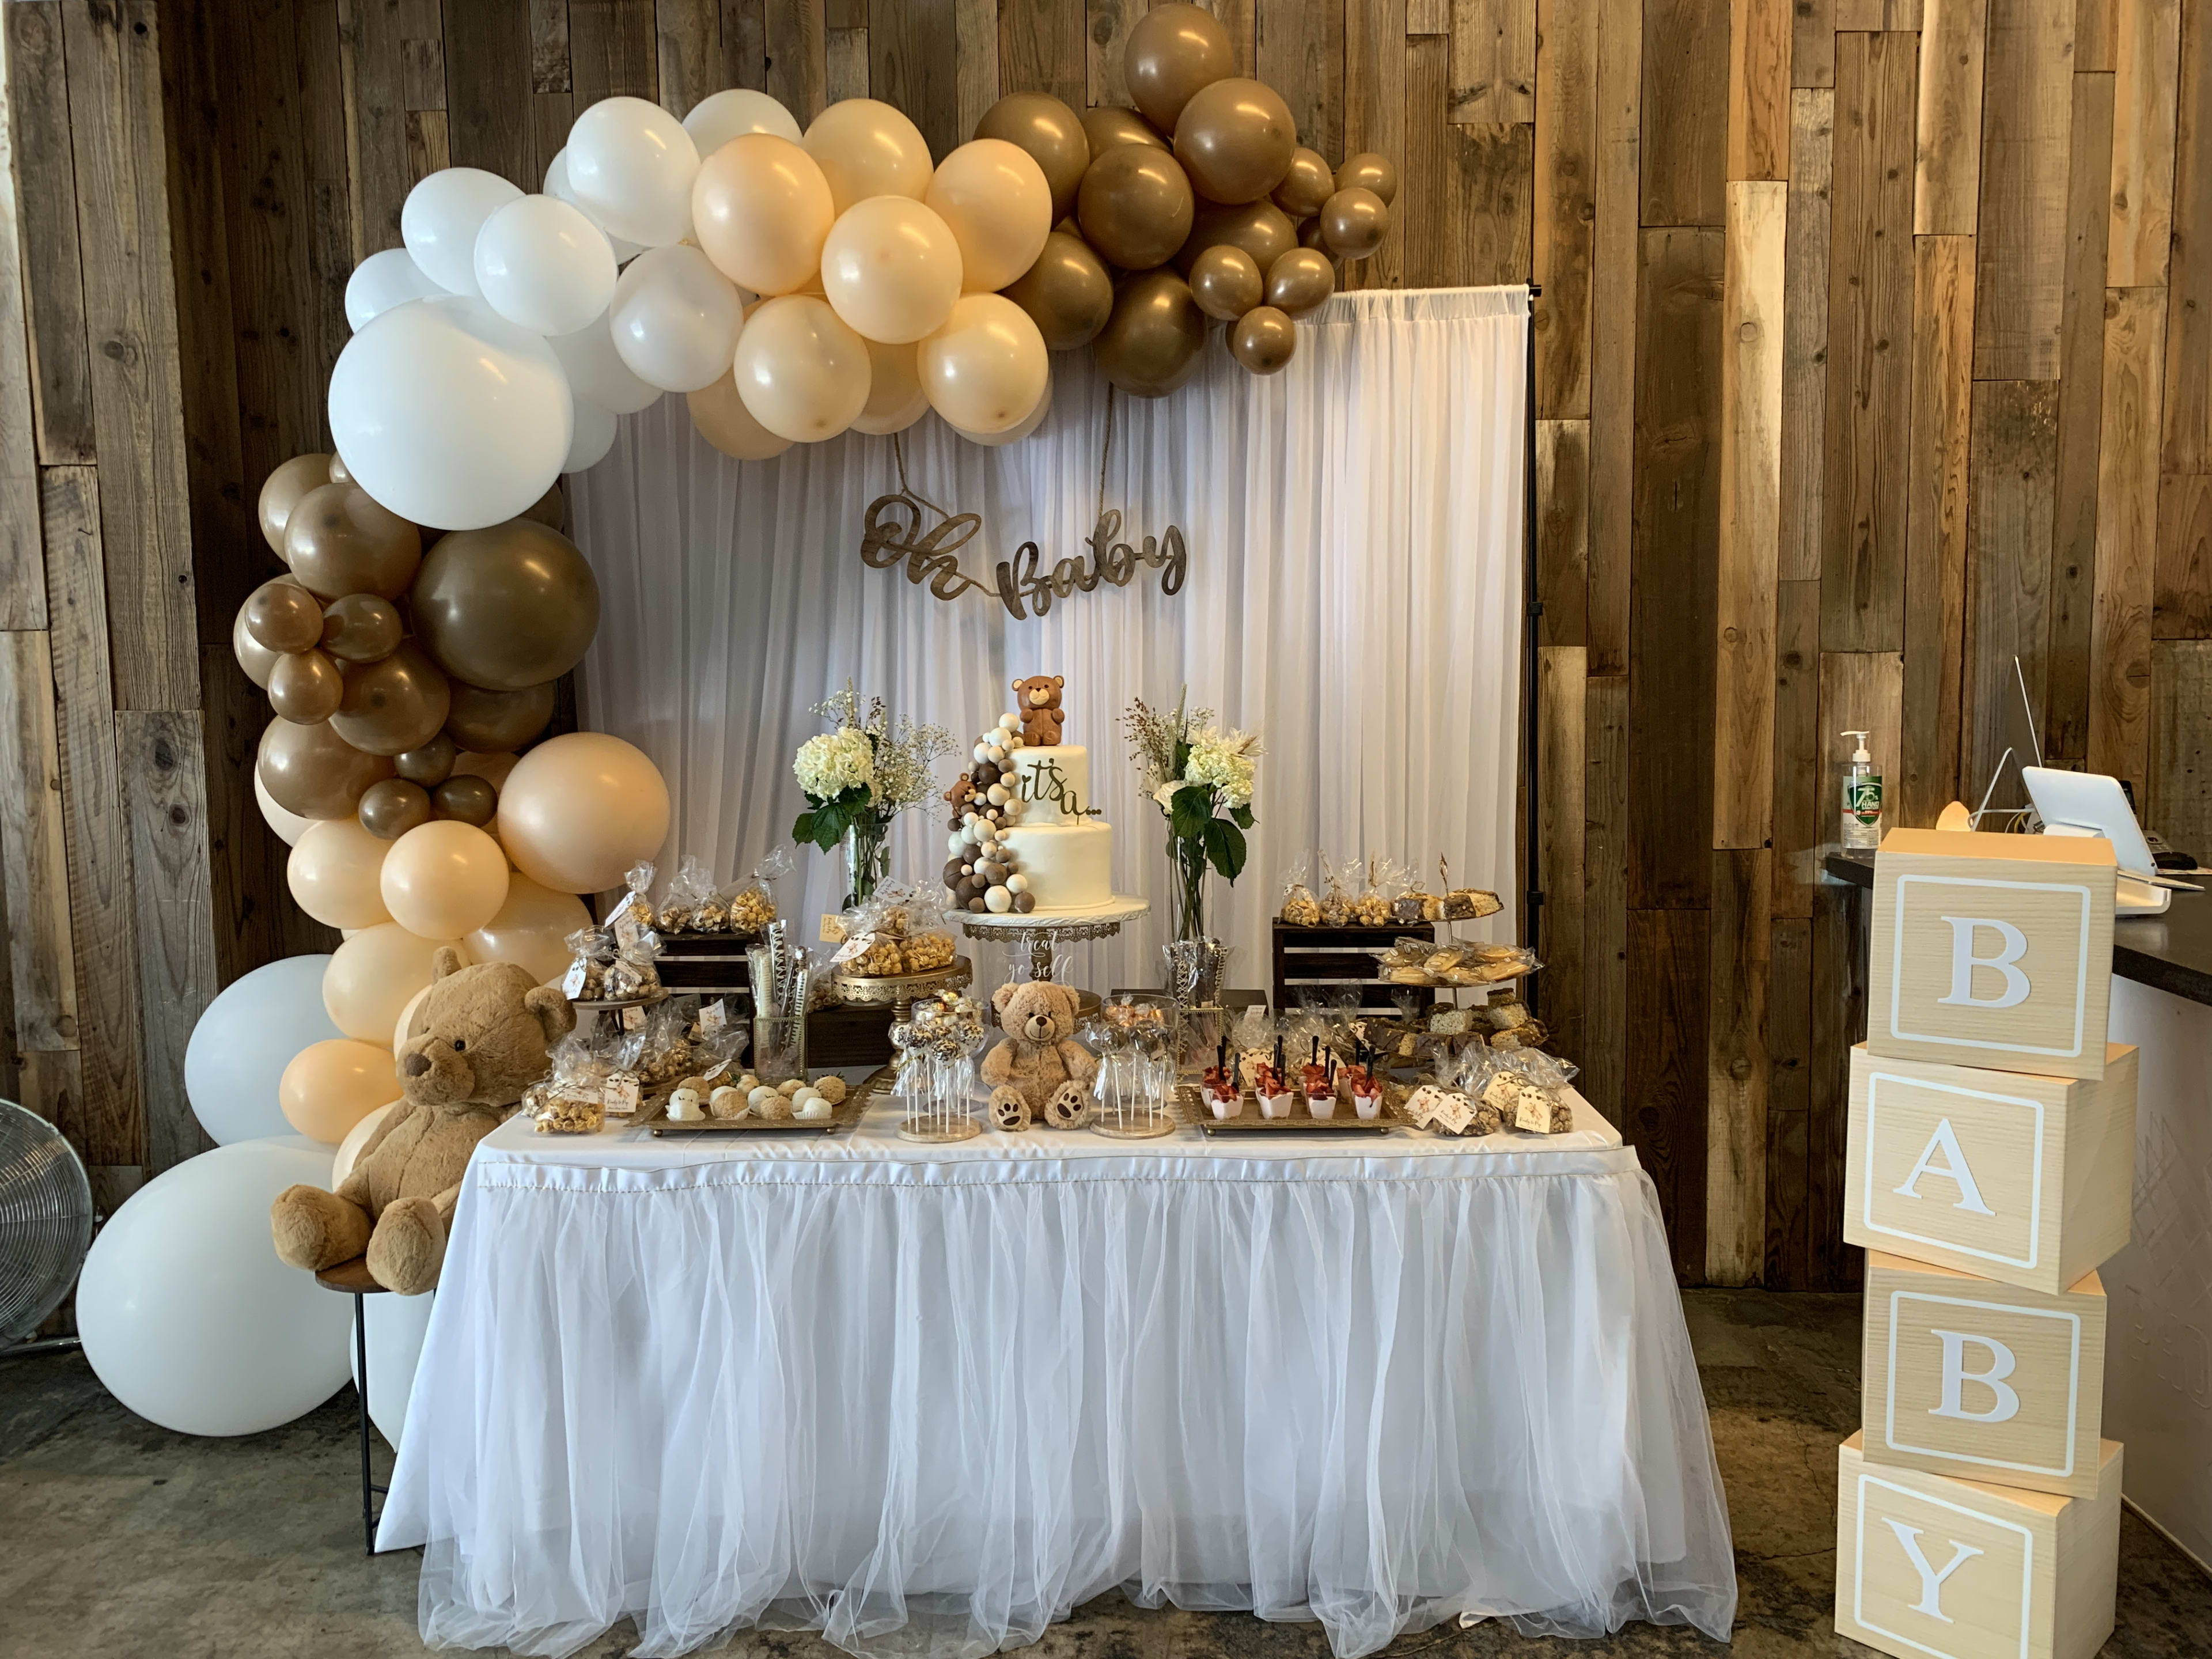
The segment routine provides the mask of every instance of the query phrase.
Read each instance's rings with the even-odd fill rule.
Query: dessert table
[[[836,1138],[653,1137],[636,1125],[556,1138],[511,1121],[479,1146],[465,1180],[378,1544],[425,1547],[418,1599],[424,1641],[564,1655],[629,1615],[644,1656],[679,1655],[742,1626],[816,1629],[849,1651],[975,1656],[1033,1640],[1079,1602],[1119,1585],[1137,1601],[1319,1620],[1341,1656],[1455,1616],[1511,1616],[1526,1632],[1598,1636],[1632,1619],[1685,1623],[1725,1639],[1736,1603],[1730,1531],[1654,1188],[1611,1126],[1580,1101],[1574,1131],[1556,1137],[1176,1133],[1144,1143],[1041,1131],[926,1147],[898,1139],[888,1105]]]

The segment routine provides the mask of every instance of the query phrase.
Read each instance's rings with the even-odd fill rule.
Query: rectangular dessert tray
[[[737,1119],[708,1118],[696,1122],[672,1122],[665,1117],[668,1091],[645,1101],[638,1120],[657,1138],[696,1133],[725,1137],[779,1135],[827,1135],[852,1128],[893,1079],[893,1068],[885,1065],[849,1089],[844,1100],[837,1103],[830,1118],[811,1121],[759,1119],[749,1113]]]
[[[1218,1120],[1202,1098],[1200,1087],[1184,1083],[1175,1091],[1176,1119],[1210,1135],[1307,1133],[1329,1135],[1365,1134],[1378,1135],[1413,1127],[1390,1098],[1387,1085],[1381,1115],[1374,1119],[1360,1119],[1348,1102],[1340,1102],[1335,1115],[1327,1119],[1315,1119],[1299,1105],[1288,1118],[1268,1118],[1261,1113],[1257,1097],[1248,1093],[1240,1101],[1238,1115]]]

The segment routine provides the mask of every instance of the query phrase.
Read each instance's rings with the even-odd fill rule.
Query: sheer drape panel
[[[818,726],[807,709],[848,681],[967,738],[1008,706],[1012,678],[1040,671],[1066,676],[1071,739],[1094,750],[1093,792],[1115,828],[1115,887],[1158,899],[1164,889],[1164,826],[1127,765],[1118,717],[1131,696],[1171,702],[1177,690],[1267,739],[1249,868],[1233,892],[1216,882],[1216,927],[1239,949],[1236,982],[1264,982],[1269,921],[1283,871],[1317,850],[1450,864],[1455,879],[1497,888],[1509,906],[1492,930],[1512,935],[1526,292],[1513,289],[1340,295],[1301,328],[1300,355],[1280,376],[1255,380],[1217,350],[1194,383],[1166,400],[1113,399],[1116,434],[1103,494],[1133,544],[1180,525],[1191,550],[1185,591],[1168,598],[1146,568],[1125,589],[1078,593],[1020,623],[979,596],[945,604],[858,557],[866,507],[897,484],[890,441],[853,434],[761,464],[729,461],[698,438],[678,398],[626,420],[613,453],[573,488],[576,534],[603,584],[603,625],[581,674],[585,722],[637,741],[667,772],[678,805],[667,856],[696,850],[725,872],[744,868],[784,839],[802,803],[788,767],[793,750]],[[930,416],[904,437],[915,489],[950,509],[981,511],[985,526],[959,558],[980,579],[1025,539],[1039,542],[1044,563],[1082,556],[1097,516],[1107,393],[1084,353],[1057,357],[1054,407],[1036,438],[1003,450],[969,446]],[[1077,964],[1091,985],[1156,983],[1164,921],[1158,913]],[[895,872],[926,882],[945,860],[939,815],[916,811],[894,838]],[[815,854],[780,896],[805,921],[836,904],[838,870]]]

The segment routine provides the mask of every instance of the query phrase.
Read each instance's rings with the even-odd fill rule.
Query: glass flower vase
[[[1206,888],[1208,867],[1202,840],[1169,835],[1168,851],[1171,871],[1169,911],[1170,939],[1193,941],[1206,937]]]
[[[890,823],[886,820],[860,820],[848,829],[842,843],[846,870],[845,908],[851,908],[872,896],[880,883],[888,876]]]

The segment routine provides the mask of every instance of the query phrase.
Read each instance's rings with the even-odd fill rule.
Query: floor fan
[[[0,1358],[74,1344],[74,1340],[33,1343],[27,1340],[70,1291],[87,1255],[93,1231],[94,1207],[86,1172],[76,1153],[55,1127],[16,1103],[0,1100]]]

